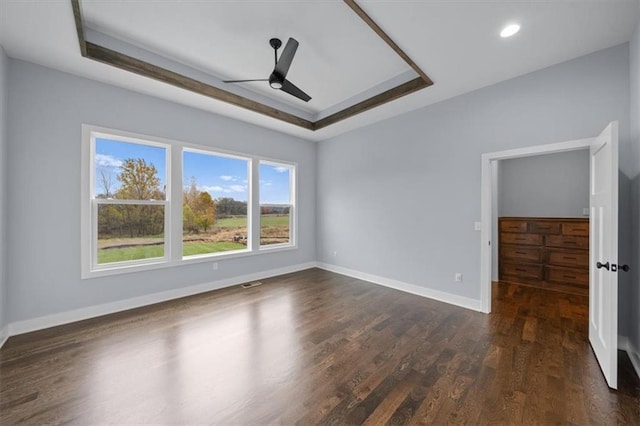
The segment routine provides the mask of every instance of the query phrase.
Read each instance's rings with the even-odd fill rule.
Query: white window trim
[[[166,268],[206,262],[214,262],[275,252],[298,249],[297,234],[298,219],[297,210],[297,163],[174,140],[87,124],[83,124],[81,142],[81,278],[85,279]],[[117,140],[167,148],[166,171],[166,180],[167,188],[165,200],[100,200],[100,203],[130,204],[166,204],[165,213],[165,257],[95,266],[93,249],[97,242],[92,241],[93,237],[97,238],[97,220],[97,210],[97,203],[93,198],[94,186],[92,168],[92,161],[95,157],[95,144],[92,140],[92,135],[98,135]],[[247,249],[182,257],[182,202],[171,202],[171,200],[182,200],[182,160],[184,150],[193,152],[248,160],[248,174],[247,179],[249,183],[247,200]],[[292,167],[291,180],[291,202],[293,211],[291,215],[290,242],[265,246],[260,246],[259,168],[260,162],[268,164],[283,165]]]
[[[251,215],[248,213],[251,211],[252,203],[251,195],[252,185],[248,185],[247,204],[247,247],[244,249],[187,256],[182,256],[182,260],[187,261],[206,261],[213,257],[218,258],[222,257],[226,258],[233,254],[237,255],[249,253],[252,251],[253,234],[251,226]],[[247,161],[247,182],[252,182],[252,165],[256,160],[249,156],[235,153],[212,151],[215,148],[206,149],[202,147],[195,147],[189,144],[182,144],[180,151],[180,164],[182,164],[183,155],[185,151],[199,154],[236,159]],[[185,186],[185,182],[181,182],[180,191]],[[180,204],[180,217],[182,214],[182,204]],[[181,238],[180,240],[180,253],[182,253]],[[182,236],[182,226],[180,232]],[[182,178],[183,173],[179,174]],[[182,191],[179,196],[182,197]]]
[[[260,244],[260,209],[259,198],[257,202],[258,206],[258,215],[256,216],[258,224],[258,243],[259,251],[265,252],[270,251],[276,251],[285,248],[297,248],[297,225],[298,221],[297,212],[297,163],[295,163],[270,159],[260,159],[258,162],[258,170],[260,164],[264,164],[272,166],[285,166],[290,167],[289,183],[290,187],[290,223],[290,231],[289,242],[285,243],[264,245]]]

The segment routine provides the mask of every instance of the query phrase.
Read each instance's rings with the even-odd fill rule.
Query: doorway
[[[540,155],[590,149],[596,138],[587,138],[578,140],[496,152],[482,155],[481,209],[481,220],[482,224],[481,233],[481,307],[483,312],[491,313],[491,290],[493,263],[493,248],[491,244],[494,234],[493,213],[496,197],[493,193],[494,185],[495,163],[501,160],[515,159]]]
[[[494,161],[493,176],[493,224],[492,247],[493,262],[492,281],[508,282],[588,297],[589,270],[589,150],[582,149],[573,151]]]
[[[617,389],[618,313],[618,231],[618,122],[611,122],[598,137],[483,154],[481,161],[481,310],[487,313],[491,313],[492,269],[493,198],[492,189],[492,165],[495,161],[585,149],[589,149],[590,156],[589,191],[590,227],[589,238],[589,341],[608,384],[612,388]]]

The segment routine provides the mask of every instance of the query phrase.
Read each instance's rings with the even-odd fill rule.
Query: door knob
[[[604,264],[600,263],[602,262],[597,262],[596,266],[597,266],[598,269],[604,268],[608,270],[609,270],[610,267],[609,262],[607,262]]]
[[[618,265],[618,269],[624,271],[624,272],[628,272],[630,269],[630,267],[626,264],[622,265]]]

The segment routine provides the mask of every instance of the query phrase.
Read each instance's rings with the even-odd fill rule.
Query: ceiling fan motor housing
[[[281,40],[277,38],[271,38],[269,42],[272,48],[276,49],[276,50],[280,48],[282,44]]]
[[[283,84],[284,78],[283,76],[279,75],[279,73],[275,72],[274,72],[270,75],[269,80],[269,85],[274,89],[281,89]]]

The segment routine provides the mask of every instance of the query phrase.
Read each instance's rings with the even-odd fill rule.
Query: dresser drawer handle
[[[527,272],[527,271],[526,269],[516,268],[516,271],[521,272]]]
[[[563,243],[568,244],[574,245],[578,243],[575,241],[565,240],[566,241]]]
[[[515,238],[516,241],[526,241],[526,238],[518,237],[520,238]]]
[[[567,275],[563,275],[564,278],[573,279],[577,279],[577,277],[575,276]]]
[[[525,255],[528,253],[516,251],[515,253],[521,255]]]
[[[564,256],[564,259],[567,260],[578,260],[574,257]]]
[[[536,228],[541,229],[550,229],[550,226],[539,226]]]

